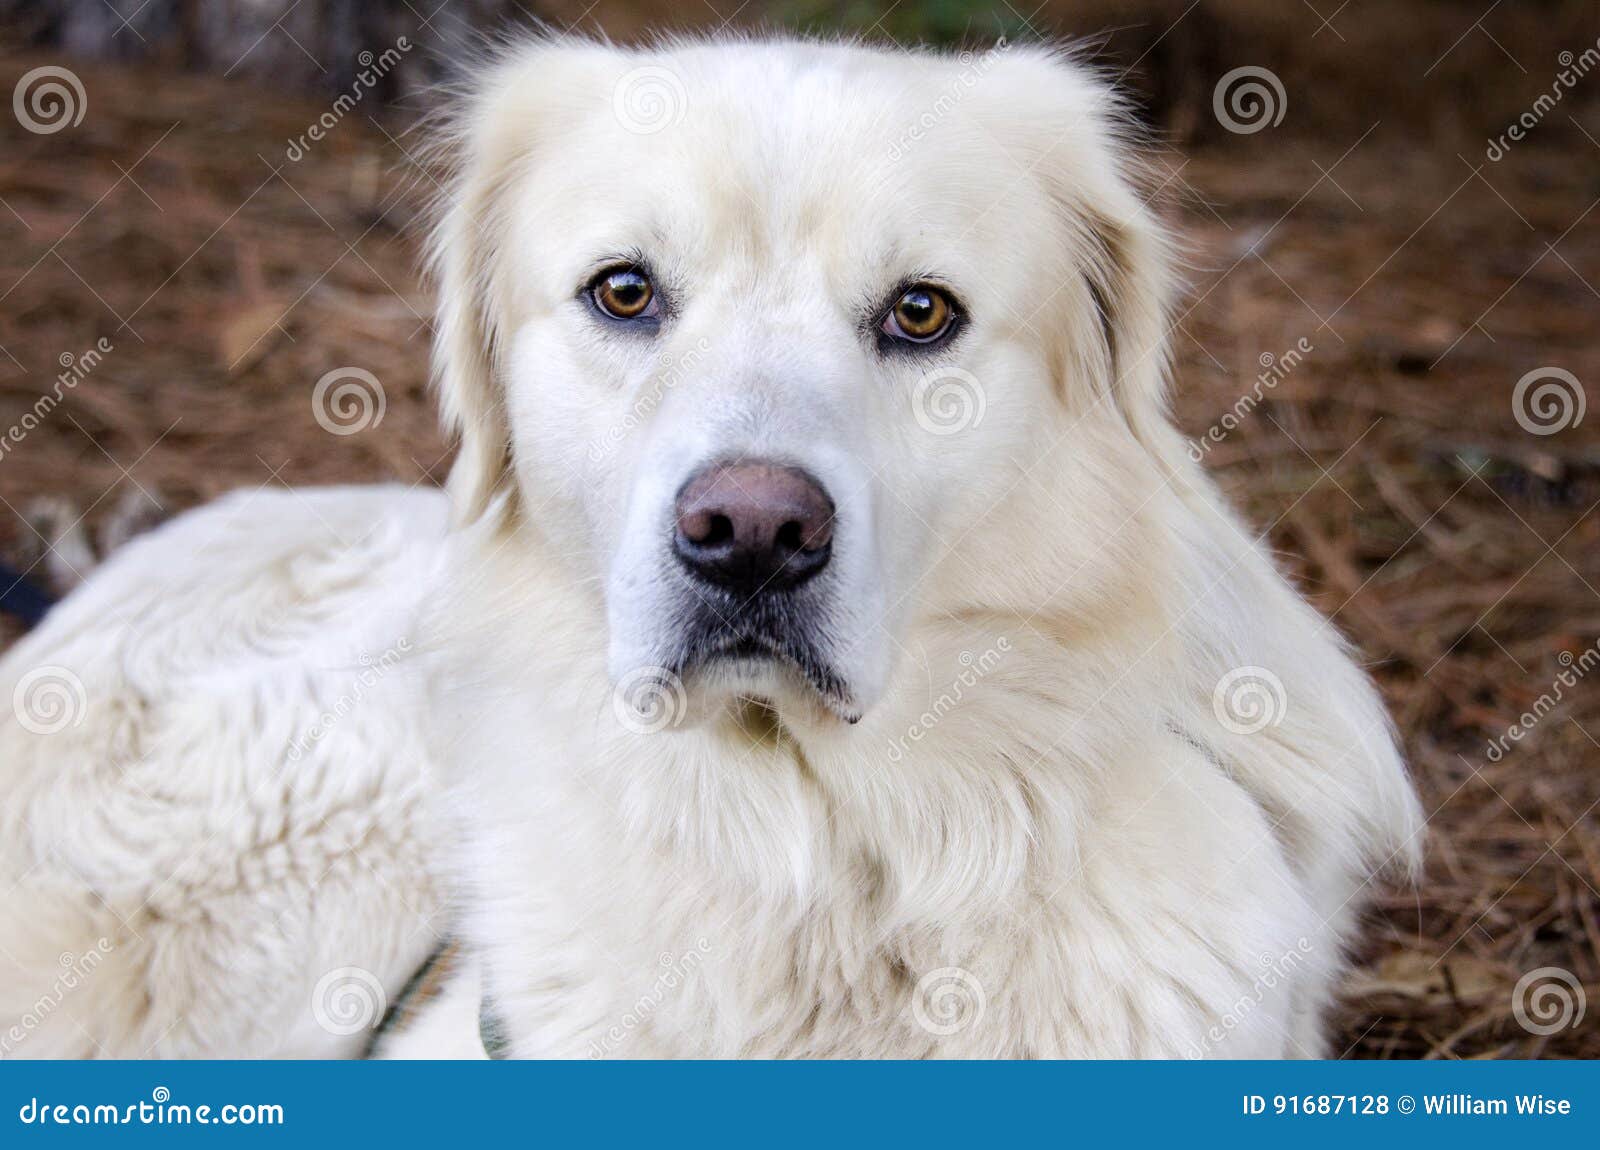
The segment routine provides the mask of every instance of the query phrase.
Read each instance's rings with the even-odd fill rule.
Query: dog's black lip
[[[732,618],[695,635],[693,627],[683,649],[671,663],[671,669],[679,676],[723,662],[765,661],[786,666],[799,675],[834,713],[848,723],[857,723],[861,716],[846,681],[817,657],[808,644],[799,643],[769,629],[770,620],[757,620],[737,611]]]
[[[776,654],[770,646],[748,636],[737,639],[732,643],[711,653],[709,657],[713,659],[720,658],[751,659],[762,658],[775,658]]]
[[[728,572],[723,575],[710,575],[697,571],[678,549],[673,547],[674,557],[683,576],[697,583],[706,590],[725,596],[735,605],[734,611],[743,611],[756,603],[757,599],[770,598],[776,601],[785,601],[798,593],[792,590],[764,586],[753,596],[745,597],[732,588],[748,581],[748,574],[742,569]],[[790,556],[781,566],[782,570],[767,577],[768,585],[776,580],[780,574],[797,566],[800,561],[799,556]],[[811,550],[806,554],[831,556],[833,547],[831,541]],[[732,551],[732,544],[708,553],[711,558],[721,558]]]
[[[693,644],[680,663],[686,670],[726,661],[759,660],[786,663],[802,670],[805,659],[797,657],[786,649],[786,644],[777,637],[746,631],[723,630],[707,640]]]

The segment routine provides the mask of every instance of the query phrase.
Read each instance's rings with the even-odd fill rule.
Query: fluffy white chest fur
[[[1377,694],[1328,625],[1295,594],[1186,451],[1163,406],[1170,265],[1164,233],[1143,201],[1114,98],[1068,58],[1020,47],[960,58],[781,40],[670,45],[650,51],[539,41],[484,66],[447,134],[457,176],[440,206],[437,377],[445,419],[462,443],[447,510],[441,493],[349,489],[234,497],[134,542],[0,664],[0,906],[0,1054],[354,1054],[427,954],[452,935],[472,958],[438,1000],[380,1045],[387,1056],[475,1055],[484,1018],[519,1056],[1308,1056],[1328,1054],[1324,1021],[1367,888],[1384,868],[1413,862],[1421,819]]]
[[[341,970],[370,972],[390,1000],[442,934],[459,929],[479,954],[471,992],[445,996],[441,1014],[386,1044],[391,1056],[476,1053],[480,984],[520,1053],[575,1056],[766,1055],[1306,1056],[1325,1052],[1319,1023],[1370,868],[1407,849],[1411,813],[1401,777],[1368,771],[1388,735],[1363,689],[1354,725],[1324,736],[1329,673],[1360,683],[1344,657],[1308,629],[1267,642],[1221,626],[1212,659],[1284,666],[1288,701],[1279,722],[1252,734],[1219,733],[1206,671],[1188,699],[1150,692],[1171,647],[1143,642],[1158,623],[1131,617],[1106,636],[1078,636],[1075,657],[1015,620],[933,626],[918,647],[925,660],[887,714],[804,751],[753,710],[742,729],[671,726],[643,737],[621,725],[583,613],[533,609],[450,655],[432,644],[442,620],[419,602],[444,594],[440,497],[379,489],[231,500],[136,542],[5,661],[5,688],[15,695],[44,668],[80,668],[84,692],[56,731],[49,711],[6,724],[6,1007],[19,1055],[355,1053],[366,1031],[344,1029],[327,980]],[[207,580],[228,579],[228,597],[170,597],[172,575],[204,555]],[[458,791],[445,820],[423,814],[448,791],[428,744],[446,748]],[[459,877],[461,920],[443,906],[444,873]],[[1253,607],[1293,604],[1271,575]],[[305,500],[343,532],[342,540],[304,522]],[[56,959],[101,952],[79,980]],[[38,1009],[65,974],[72,983],[53,1010]]]
[[[1328,1054],[1321,1024],[1364,891],[1383,864],[1409,861],[1417,825],[1381,712],[1344,654],[1242,539],[1213,556],[1167,552],[1160,567],[1205,589],[1189,617],[1175,621],[1156,604],[1118,614],[1102,628],[1052,634],[1049,622],[997,616],[929,620],[916,629],[912,672],[858,725],[795,737],[762,706],[738,705],[704,725],[683,717],[684,700],[664,686],[630,727],[591,638],[598,621],[579,610],[508,612],[490,604],[479,627],[450,615],[456,653],[440,681],[471,684],[459,705],[442,709],[453,760],[473,765],[459,794],[470,899],[462,928],[481,962],[482,993],[520,1056],[1307,1057]],[[504,578],[532,603],[559,601],[535,570],[504,571],[480,558],[473,565],[489,586]],[[476,1000],[453,1025],[471,1037]],[[1255,678],[1220,687],[1241,666]]]

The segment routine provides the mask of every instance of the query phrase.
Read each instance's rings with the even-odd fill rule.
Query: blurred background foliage
[[[646,0],[0,0],[0,45],[57,50],[85,59],[144,61],[189,72],[204,71],[267,82],[279,90],[345,90],[353,80],[361,50],[378,50],[405,34],[426,49],[378,90],[386,100],[419,93],[495,32],[530,26],[594,33],[627,42],[665,31],[774,28],[942,46],[1025,40],[1086,39],[1091,53],[1141,98],[1159,128],[1174,127],[1182,139],[1208,117],[1184,104],[1202,101],[1217,75],[1240,62],[1269,67],[1294,89],[1301,124],[1334,125],[1363,117],[1408,121],[1424,115],[1444,130],[1463,123],[1492,123],[1521,109],[1554,67],[1556,50],[1591,45],[1600,5],[1594,0],[1524,0],[1493,6],[1480,0],[1042,0]]]
[[[825,0],[778,0],[770,9],[772,19],[786,27],[802,32],[840,32],[859,35],[881,34],[901,43],[918,42],[940,46],[988,42],[1004,37],[1010,41],[1033,35],[1024,16],[1007,5],[984,0],[929,0],[923,3],[885,3],[874,0],[848,0],[842,3],[830,3]]]

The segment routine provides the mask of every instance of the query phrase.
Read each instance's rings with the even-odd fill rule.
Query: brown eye
[[[634,268],[621,268],[601,273],[592,286],[592,297],[597,307],[606,314],[617,319],[632,319],[652,317],[659,313],[659,309],[651,282],[645,274]]]
[[[949,298],[938,289],[925,285],[917,285],[906,291],[884,319],[880,329],[891,337],[914,343],[931,343],[945,335],[950,328],[955,314]]]

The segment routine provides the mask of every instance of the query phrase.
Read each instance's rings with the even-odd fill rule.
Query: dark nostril
[[[702,508],[698,508],[680,514],[677,525],[679,534],[689,543],[698,547],[713,548],[732,541],[736,532],[729,516]]]
[[[776,540],[778,546],[789,552],[797,552],[805,549],[805,543],[802,526],[797,520],[789,520],[781,525],[777,533]]]
[[[727,515],[713,514],[710,518],[709,527],[704,538],[698,541],[704,546],[713,547],[733,541],[735,533],[733,523]]]

